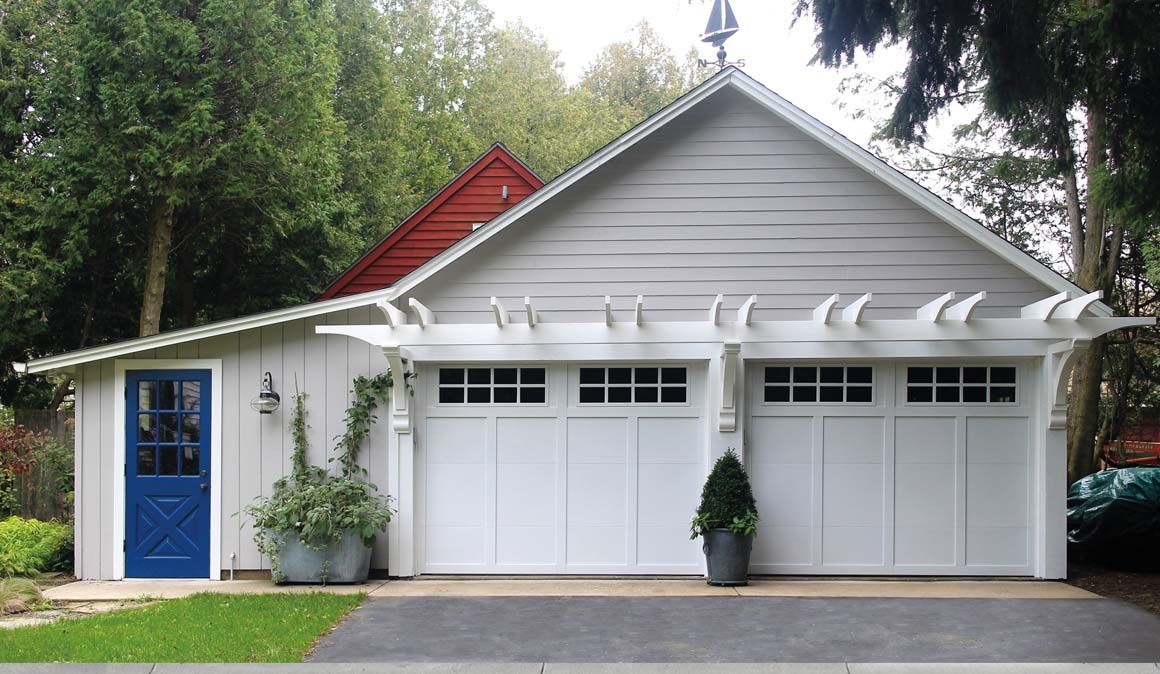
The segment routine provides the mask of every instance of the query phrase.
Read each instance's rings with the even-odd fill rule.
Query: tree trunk
[[[1073,371],[1068,423],[1068,478],[1070,483],[1093,472],[1096,466],[1096,452],[1095,441],[1099,425],[1099,408],[1106,341],[1104,337],[1093,339],[1086,354],[1078,360]],[[1092,291],[1108,287],[1107,270],[1116,266],[1105,264],[1105,254],[1118,262],[1119,250],[1105,245],[1107,214],[1106,207],[1089,184],[1086,207],[1083,259],[1076,261],[1077,283],[1083,290]],[[1088,175],[1089,183],[1103,172],[1106,166],[1106,141],[1104,112],[1098,103],[1088,104],[1087,117]]]
[[[161,196],[151,215],[151,228],[148,252],[148,257],[140,319],[139,335],[143,337],[156,334],[160,331],[160,325],[173,229],[174,206],[166,196]]]

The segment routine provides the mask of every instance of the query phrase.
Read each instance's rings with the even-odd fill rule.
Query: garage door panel
[[[624,526],[626,519],[626,478],[623,464],[576,464],[568,466],[568,518],[569,526]]]
[[[497,463],[502,464],[518,464],[522,463],[555,464],[557,457],[557,420],[553,418],[517,418],[501,417],[496,420],[497,438]]]
[[[755,539],[752,556],[752,564],[759,569],[763,565],[775,564],[780,565],[793,564],[808,565],[812,563],[813,529],[809,526],[760,525]]]
[[[456,527],[473,526],[482,527],[484,523],[485,485],[482,464],[465,464],[438,464],[428,465],[426,480],[428,493],[441,494],[439,498],[428,499],[426,505],[426,523],[430,526],[452,526]]]
[[[554,565],[556,561],[555,526],[511,526],[499,525],[497,529],[496,562],[501,565]]]
[[[686,531],[699,503],[699,493],[703,479],[701,466],[694,464],[645,464],[638,467],[638,520],[641,526],[683,526]]]
[[[483,565],[486,561],[484,527],[429,526],[426,529],[425,552],[427,565]]]
[[[542,464],[502,464],[497,467],[497,526],[555,526],[556,510],[555,466]]]
[[[638,420],[638,463],[643,464],[690,464],[703,465],[704,461],[702,442],[703,438],[699,432],[700,418],[653,418],[643,417]]]
[[[911,526],[895,525],[895,565],[900,566],[910,565],[919,566],[943,565],[952,567],[955,563],[955,552],[956,536],[953,526]]]
[[[950,464],[955,462],[955,443],[956,421],[954,417],[899,417],[895,419],[896,426],[895,457],[896,463],[945,463]]]
[[[883,467],[879,464],[836,464],[824,466],[823,478],[823,527],[881,527],[883,523]]]
[[[759,512],[762,522],[780,526],[810,526],[812,522],[812,504],[813,500],[812,467],[808,464],[765,464],[760,463],[750,466],[749,471]]]
[[[822,553],[823,565],[869,565],[880,566],[884,563],[883,544],[883,527],[843,526],[828,526],[823,528]]]
[[[647,525],[642,522],[638,530],[637,563],[643,565],[666,566],[687,566],[693,569],[699,566],[701,558],[700,540],[689,540],[688,524],[664,526]]]
[[[769,464],[810,464],[812,460],[812,417],[753,417],[750,435],[753,447],[749,461],[752,465]]]
[[[432,464],[456,463],[479,464],[484,463],[484,444],[487,422],[486,418],[441,418],[430,420],[427,425],[427,463]]]
[[[568,418],[568,464],[595,463],[618,463],[622,464],[626,462],[627,418],[576,418]]]
[[[882,463],[884,444],[884,419],[880,417],[825,417],[823,425],[824,462],[828,464],[849,463]]]
[[[967,463],[999,463],[1026,464],[1028,458],[1029,438],[1029,427],[1027,418],[1016,418],[976,417],[972,416],[966,419],[967,451]]]
[[[895,470],[895,522],[897,527],[954,528],[956,524],[955,464],[897,464]]]
[[[624,526],[595,526],[573,525],[570,519],[567,537],[567,561],[569,565],[624,565],[626,561],[626,530]]]
[[[1028,500],[1028,479],[1027,466],[1001,463],[967,464],[967,526],[982,527],[1026,527],[1029,523]]]
[[[989,527],[967,526],[966,559],[968,566],[1012,566],[1021,567],[1029,564],[1028,536],[1029,532],[1027,528],[1017,527]]]

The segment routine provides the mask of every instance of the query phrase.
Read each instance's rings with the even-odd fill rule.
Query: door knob
[[[206,483],[200,483],[199,488],[203,491],[207,490],[208,486]]]

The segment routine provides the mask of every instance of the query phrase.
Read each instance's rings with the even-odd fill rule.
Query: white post
[[[389,416],[393,442],[388,442],[389,462],[389,485],[396,499],[397,511],[388,528],[389,549],[388,554],[389,573],[394,576],[409,577],[415,575],[414,494],[414,435],[412,428],[411,396],[406,388],[406,372],[409,366],[404,361],[400,346],[382,348],[393,378]]]
[[[1065,578],[1067,573],[1066,509],[1067,469],[1066,423],[1068,407],[1068,382],[1076,357],[1088,347],[1089,340],[1073,339],[1053,345],[1043,359],[1040,368],[1041,396],[1037,406],[1040,410],[1036,445],[1037,457],[1036,493],[1038,497],[1036,506],[1035,575],[1040,578],[1051,579]]]

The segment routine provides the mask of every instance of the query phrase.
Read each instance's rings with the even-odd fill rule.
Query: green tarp
[[[1160,468],[1125,468],[1104,471],[1088,476],[1074,483],[1069,490],[1067,500],[1068,542],[1111,555],[1150,553],[1160,550]]]

